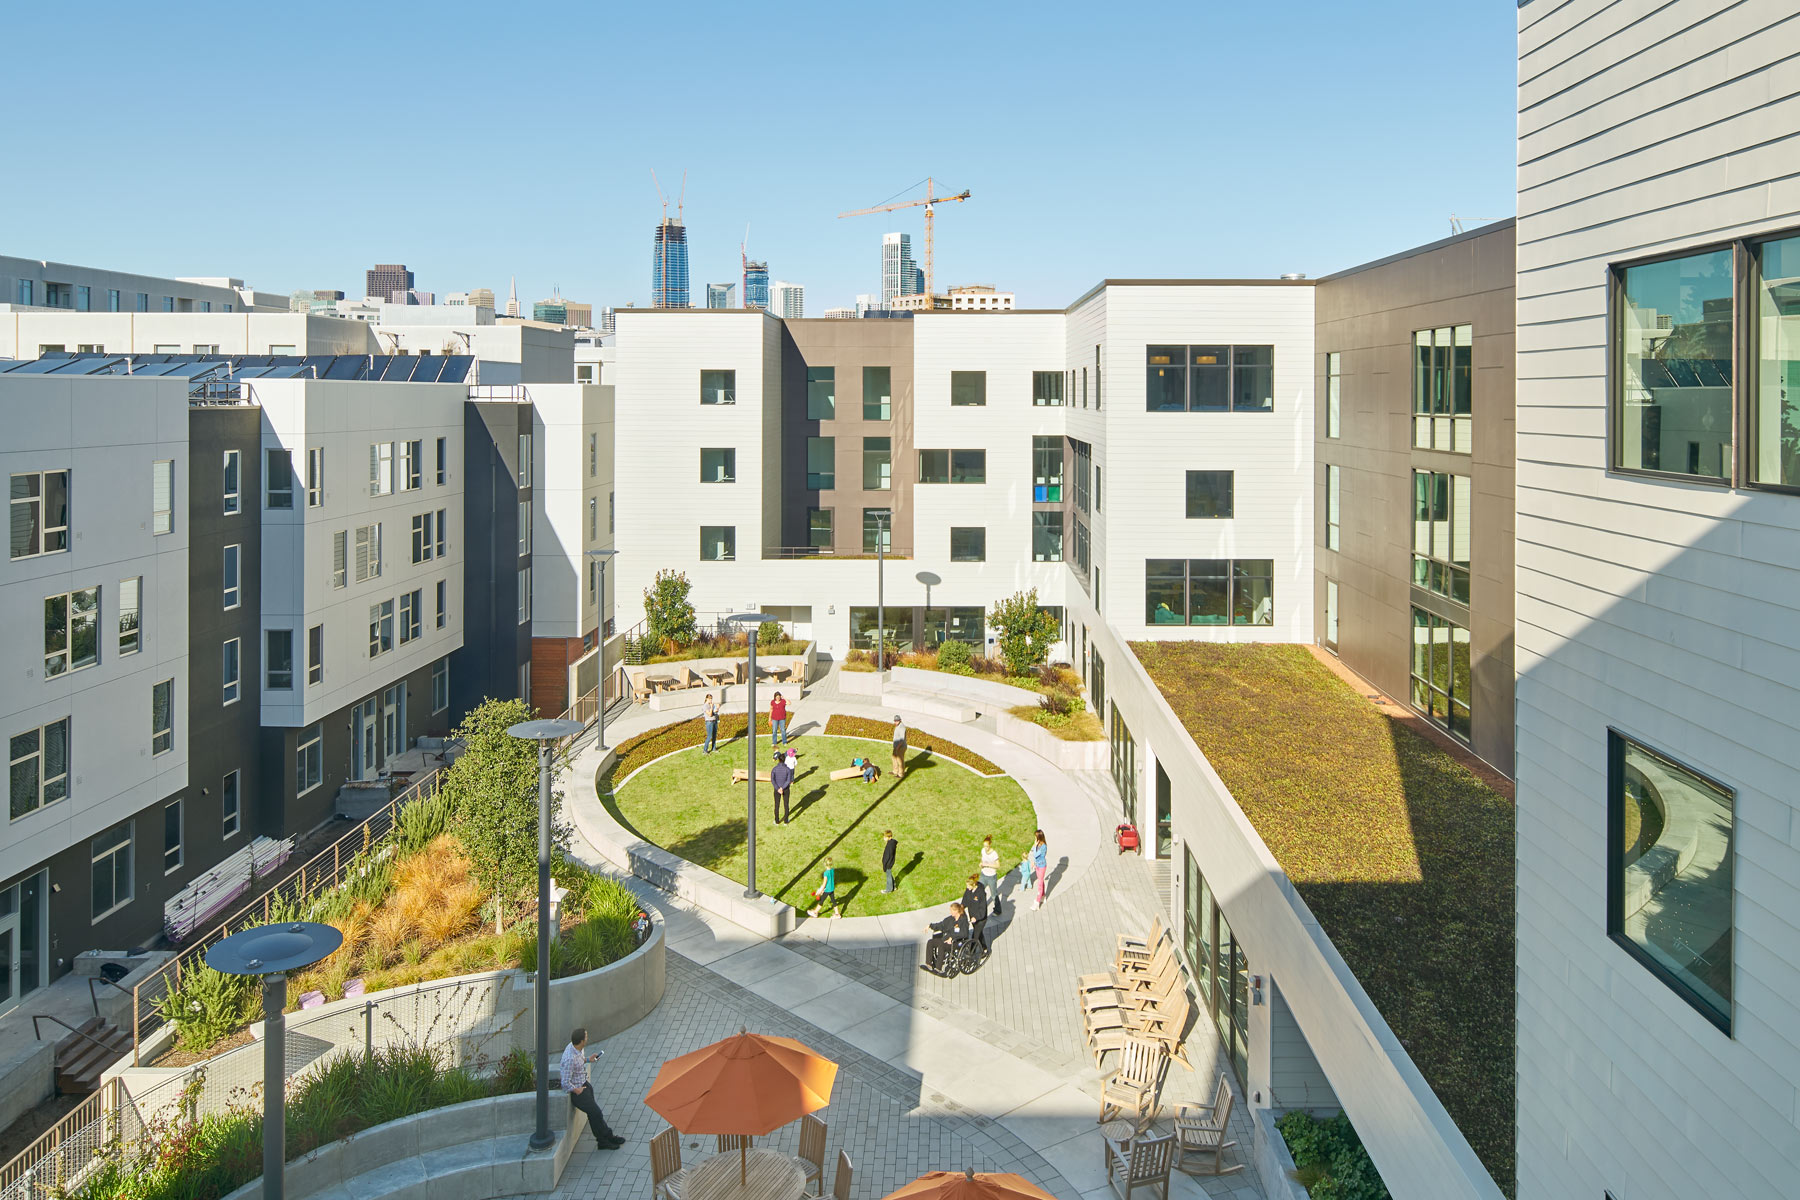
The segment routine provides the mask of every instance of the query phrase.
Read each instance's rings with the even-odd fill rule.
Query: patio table
[[[793,1158],[765,1148],[751,1148],[742,1162],[744,1180],[740,1184],[740,1155],[728,1152],[716,1154],[688,1172],[681,1189],[683,1200],[798,1200],[804,1189],[806,1176]]]
[[[645,682],[655,688],[663,690],[668,690],[674,687],[679,681],[676,676],[669,674],[658,674],[645,676]]]

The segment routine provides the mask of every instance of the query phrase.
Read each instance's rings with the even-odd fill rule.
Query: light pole
[[[583,727],[581,722],[556,718],[523,721],[508,728],[508,734],[517,738],[537,742],[539,758],[538,917],[538,955],[535,992],[535,1016],[537,1071],[536,1127],[528,1144],[534,1149],[547,1148],[555,1139],[549,1128],[548,1108],[549,1000],[549,956],[551,767],[554,741],[579,735]]]
[[[933,586],[942,582],[941,577],[932,572],[926,571],[921,571],[914,576],[925,588],[925,628],[920,639],[919,649],[923,651],[929,647],[928,633],[931,619],[930,590]]]
[[[760,624],[776,619],[764,612],[743,612],[727,616],[726,621],[733,624],[748,623],[748,662],[747,719],[748,749],[747,772],[748,779],[747,822],[747,885],[744,894],[747,899],[758,899],[760,894],[756,886],[755,836],[757,811],[756,804],[756,687],[757,673],[756,658],[757,640]]]
[[[263,1200],[283,1200],[285,1157],[285,1010],[287,974],[320,962],[342,946],[342,933],[331,925],[309,922],[292,922],[251,928],[226,937],[209,948],[204,956],[208,966],[222,973],[263,979],[264,1039]]]
[[[876,668],[878,675],[885,672],[885,622],[884,599],[884,547],[886,527],[884,517],[878,513],[876,517],[877,525],[876,547],[877,551],[878,581],[877,656]]]
[[[606,655],[604,570],[608,560],[619,552],[615,549],[596,549],[585,552],[586,556],[598,560],[597,614],[600,669],[597,696],[598,723],[597,748],[602,754],[606,749],[605,743],[606,701],[605,689],[608,677]]]

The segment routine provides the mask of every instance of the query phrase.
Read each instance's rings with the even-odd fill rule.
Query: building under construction
[[[680,217],[669,218],[665,214],[655,230],[652,285],[652,308],[689,308],[690,302],[688,248],[685,227]]]

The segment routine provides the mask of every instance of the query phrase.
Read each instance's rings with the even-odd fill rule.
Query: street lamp
[[[877,529],[876,543],[878,571],[878,599],[876,671],[878,675],[885,672],[885,622],[884,599],[884,546],[886,530],[885,519],[878,511],[876,515]]]
[[[760,895],[756,887],[755,833],[756,829],[756,736],[755,721],[757,714],[755,693],[757,677],[756,653],[759,628],[762,623],[775,620],[772,615],[761,612],[743,612],[730,615],[724,619],[731,624],[748,623],[748,669],[747,714],[748,750],[747,772],[748,778],[747,823],[747,885],[744,894],[747,899],[757,899]]]
[[[533,1149],[545,1149],[555,1140],[549,1128],[548,1106],[549,1004],[549,949],[551,764],[554,741],[580,734],[584,726],[578,721],[550,717],[522,722],[507,728],[508,735],[537,742],[539,755],[538,924],[538,956],[535,992],[536,1014],[535,1018],[537,1071],[536,1126],[529,1143]]]
[[[204,953],[207,965],[223,974],[261,978],[263,987],[264,1045],[263,1200],[283,1200],[285,1157],[285,1010],[287,973],[314,965],[340,948],[344,937],[334,926],[309,922],[293,922],[248,928],[218,941]]]
[[[596,549],[585,551],[587,557],[598,559],[597,618],[599,625],[598,637],[600,660],[600,670],[597,697],[598,721],[597,748],[603,755],[606,749],[605,742],[606,700],[605,689],[607,681],[604,614],[605,604],[604,571],[607,561],[619,552],[615,549]]]

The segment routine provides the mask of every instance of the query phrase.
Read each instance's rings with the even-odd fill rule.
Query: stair
[[[60,1095],[84,1095],[95,1091],[105,1070],[133,1048],[130,1036],[118,1028],[98,1018],[90,1018],[80,1029],[79,1033],[70,1033],[55,1045],[55,1082]]]

